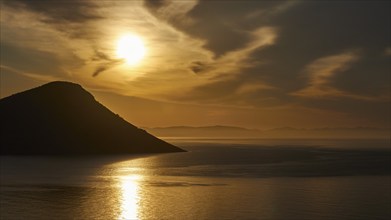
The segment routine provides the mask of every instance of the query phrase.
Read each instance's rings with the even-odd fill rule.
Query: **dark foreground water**
[[[189,219],[282,219],[389,219],[391,215],[391,160],[389,141],[374,140],[211,140],[168,140],[190,151],[186,153],[181,153],[154,155],[87,157],[1,157],[1,188],[0,219],[178,219],[182,220]]]

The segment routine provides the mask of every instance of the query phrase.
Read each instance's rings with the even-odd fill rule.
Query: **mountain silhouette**
[[[111,154],[134,153],[156,153],[179,152],[184,151],[149,134],[145,131],[134,126],[95,100],[92,95],[77,84],[68,82],[56,81],[4,98],[0,100],[0,115],[1,131],[0,135],[1,145],[0,154],[22,154],[26,155],[39,154],[57,155],[76,154]]]

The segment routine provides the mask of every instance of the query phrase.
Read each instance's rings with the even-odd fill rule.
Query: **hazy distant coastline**
[[[261,130],[244,128],[240,127],[216,125],[217,126],[204,126],[200,127],[184,126],[158,127],[151,128],[145,127],[143,128],[153,135],[160,137],[196,138],[333,138],[372,139],[390,139],[390,128],[362,127],[337,127],[311,128],[313,129],[303,128],[284,127],[278,128]]]

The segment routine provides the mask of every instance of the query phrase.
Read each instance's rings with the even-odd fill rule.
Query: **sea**
[[[179,153],[158,154],[93,156],[1,156],[0,161],[0,220],[40,219],[96,219],[109,220],[113,219],[200,220],[231,220],[247,219],[284,220],[361,219],[366,220],[391,219],[391,155],[390,140],[306,139],[281,140],[265,139],[212,139],[166,138],[165,140],[188,151]]]

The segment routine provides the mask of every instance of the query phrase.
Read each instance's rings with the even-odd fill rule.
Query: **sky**
[[[1,66],[1,98],[55,80],[64,80],[78,83],[94,94],[97,100],[132,123],[141,127],[228,125],[264,129],[279,127],[315,128],[320,127],[390,127],[391,53],[391,3],[387,1],[308,1],[235,1],[177,0],[111,1],[73,0],[59,1],[1,0]],[[144,44],[146,53],[138,63],[130,65],[118,58],[118,40],[129,34],[138,36]]]

